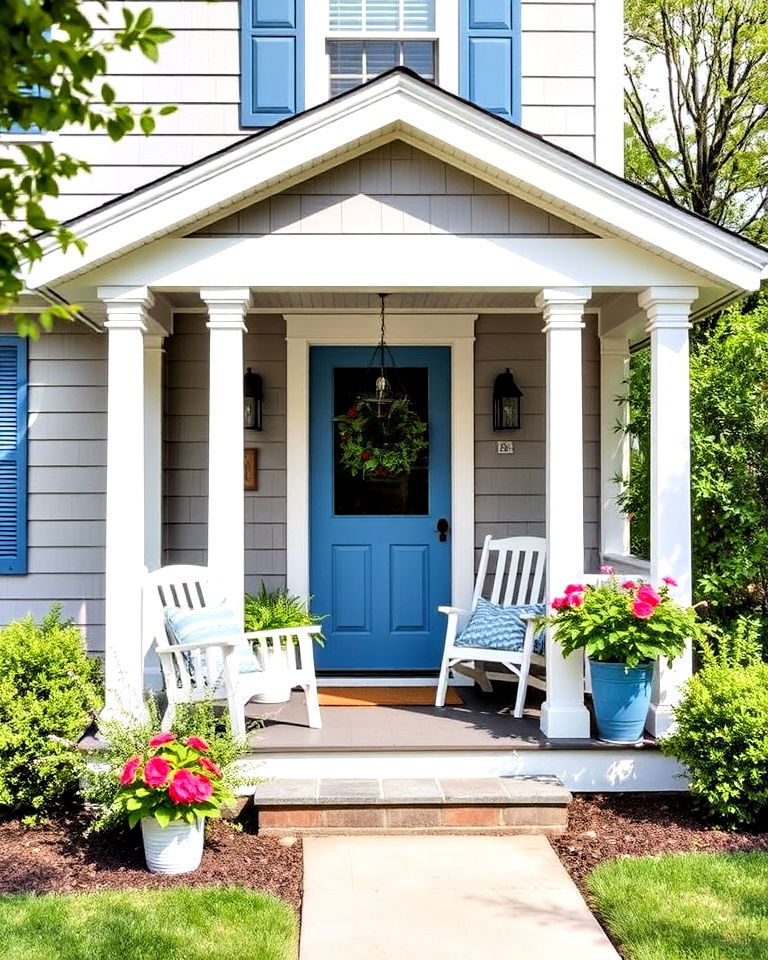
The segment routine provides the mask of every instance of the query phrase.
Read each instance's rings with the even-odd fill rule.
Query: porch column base
[[[590,714],[584,705],[575,704],[571,705],[555,704],[550,705],[546,700],[541,707],[541,729],[545,736],[552,739],[588,739],[590,735]]]

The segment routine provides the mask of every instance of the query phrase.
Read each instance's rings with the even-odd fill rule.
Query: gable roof
[[[368,83],[192,163],[67,222],[88,244],[84,257],[72,250],[64,254],[52,241],[44,244],[45,258],[30,269],[26,284],[30,290],[70,279],[154,240],[198,227],[390,141],[398,138],[595,232],[620,237],[693,270],[734,291],[755,289],[768,268],[767,249],[672,203],[540,137],[431,84],[405,68],[397,68]]]

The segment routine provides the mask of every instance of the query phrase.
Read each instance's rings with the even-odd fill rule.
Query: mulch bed
[[[0,893],[67,893],[144,888],[160,889],[175,886],[236,886],[263,891],[278,896],[300,911],[303,874],[301,840],[287,846],[276,838],[255,836],[254,826],[245,819],[236,827],[229,823],[210,821],[201,865],[195,872],[174,877],[151,874],[145,869],[140,829],[117,836],[85,835],[88,817],[76,812],[57,816],[41,827],[27,828],[17,821],[0,822]]]
[[[727,852],[768,851],[768,832],[728,832],[712,829],[696,813],[688,794],[635,794],[578,795],[570,805],[568,832],[559,837],[551,838],[551,843],[566,868],[585,896],[586,878],[592,869],[603,861],[617,858],[688,852]]]

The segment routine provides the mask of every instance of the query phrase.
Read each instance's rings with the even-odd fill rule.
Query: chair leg
[[[435,703],[435,707],[443,707],[445,704],[449,672],[449,660],[447,652],[443,655],[438,682]]]
[[[518,680],[518,687],[514,711],[514,717],[518,719],[522,718],[523,714],[528,682],[528,670],[521,669]]]
[[[486,675],[486,669],[484,666],[478,665],[478,661],[475,662],[476,679],[483,693],[493,693],[493,687],[491,682]]]
[[[318,698],[318,692],[316,683],[306,683],[302,685],[305,692],[306,705],[307,709],[309,727],[315,729],[322,729],[322,723]]]
[[[161,725],[161,732],[169,732],[175,718],[175,702],[169,699],[167,706],[162,718]]]
[[[231,727],[233,735],[237,738],[242,739],[246,738],[245,709],[245,704],[248,702],[238,698],[228,687],[227,692],[227,701]]]

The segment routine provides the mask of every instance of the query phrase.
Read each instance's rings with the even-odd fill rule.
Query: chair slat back
[[[546,542],[545,538],[515,537],[494,539],[489,535],[485,538],[479,565],[472,602],[473,611],[481,595],[492,603],[503,606],[539,603],[544,601],[544,580],[546,561]],[[489,582],[490,587],[486,595]]]
[[[221,669],[212,651],[184,651],[169,641],[165,625],[164,607],[176,607],[184,609],[200,609],[223,602],[223,594],[211,580],[209,570],[203,566],[183,565],[171,565],[146,574],[143,591],[143,649],[145,657],[155,642],[159,652],[173,652],[173,673],[169,669],[170,658],[161,658],[166,685],[173,684],[188,693],[194,688],[204,686],[208,680],[217,683]]]

